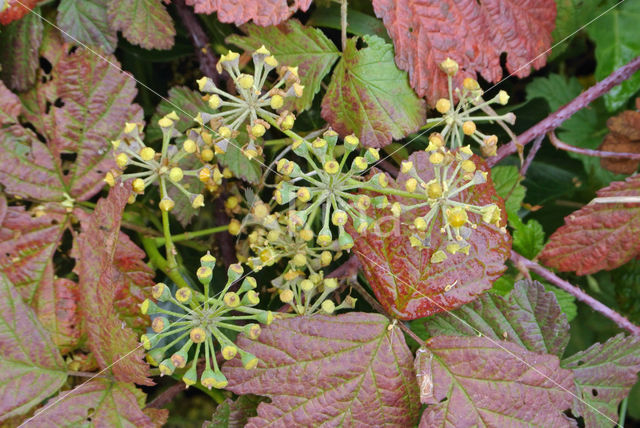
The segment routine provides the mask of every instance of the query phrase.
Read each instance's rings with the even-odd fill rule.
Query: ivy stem
[[[610,91],[611,89],[627,79],[640,69],[640,55],[625,65],[619,68],[613,72],[606,78],[592,86],[568,103],[517,137],[518,138],[499,148],[497,155],[492,157],[487,160],[488,166],[493,166],[506,157],[523,149],[524,145],[530,142],[540,135],[543,135],[554,130],[578,111],[588,106],[591,102]]]
[[[628,331],[636,336],[640,336],[640,327],[635,325],[625,317],[592,297],[584,291],[568,282],[562,279],[552,272],[541,266],[537,263],[528,259],[512,250],[511,255],[511,259],[520,270],[528,271],[532,271],[556,286],[571,294],[579,300],[588,305],[594,310],[599,312],[616,323],[620,327]]]
[[[160,254],[153,238],[148,237],[141,235],[139,235],[141,242],[150,261],[153,265],[162,271],[180,288],[189,287],[189,286],[185,280],[180,274],[177,269],[177,264],[175,268],[170,268],[168,261]]]
[[[280,127],[275,119],[267,115],[264,115],[260,114],[260,117],[289,137],[295,142],[296,141],[300,140],[304,141],[306,139],[305,138],[294,132],[290,130],[284,130]]]
[[[167,211],[161,210],[162,227],[163,231],[164,239],[164,243],[166,251],[166,259],[168,263],[168,268],[171,270],[175,269],[177,266],[175,255],[175,246],[173,243],[170,230],[170,223],[169,214]],[[163,179],[159,180],[160,192],[161,195],[166,195],[165,190],[166,184]]]
[[[400,190],[392,188],[380,188],[369,186],[363,185],[365,186],[359,186],[360,189],[365,190],[371,191],[376,193],[388,195],[393,195],[401,197],[422,200],[428,200],[427,195],[423,195],[418,193],[414,193]]]
[[[219,226],[214,227],[191,232],[187,232],[171,236],[172,242],[177,242],[194,238],[213,234],[226,231],[230,228],[228,224],[227,225]],[[165,236],[161,237],[157,237],[153,238],[156,245],[163,245],[166,241]]]
[[[614,152],[589,149],[576,147],[568,144],[558,139],[554,132],[549,132],[547,135],[551,143],[558,149],[577,153],[595,157],[608,158],[615,158],[636,160],[640,160],[640,153]]]

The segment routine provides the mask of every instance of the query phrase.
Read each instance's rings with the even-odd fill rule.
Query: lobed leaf
[[[0,386],[0,421],[25,413],[58,390],[65,382],[67,377],[65,364],[59,352],[47,333],[40,324],[32,310],[24,304],[16,289],[4,273],[0,273]]]
[[[262,26],[277,25],[286,20],[294,13],[299,10],[305,12],[309,7],[312,0],[246,0],[229,2],[224,0],[186,0],[186,4],[194,6],[195,12],[209,14],[217,12],[217,18],[220,22],[227,23],[234,23],[237,27],[251,20],[256,24]]]
[[[400,68],[409,72],[411,85],[421,97],[425,97],[434,106],[437,99],[448,96],[447,77],[437,66],[448,57],[458,62],[461,71],[454,78],[455,85],[461,88],[464,77],[475,77],[477,71],[486,81],[497,82],[502,76],[500,57],[503,51],[507,53],[505,66],[509,72],[519,77],[526,77],[530,72],[531,67],[538,69],[544,67],[556,15],[556,6],[554,0],[490,0],[479,2],[475,0],[448,1],[432,0],[373,0],[375,15],[382,19],[394,42],[396,62]]]
[[[140,46],[145,49],[170,49],[174,44],[175,30],[172,19],[161,0],[110,0],[107,13],[109,25],[113,30],[121,31],[123,36],[131,43]]]
[[[558,357],[528,351],[513,343],[496,341],[485,337],[469,337],[439,336],[428,340],[425,348],[421,348],[416,359],[416,372],[422,388],[421,401],[429,405],[422,415],[420,427],[470,426],[544,426],[563,427],[576,426],[562,413],[570,407],[572,402],[573,376],[571,371],[560,368]]]
[[[58,7],[57,24],[61,29],[65,38],[72,43],[81,43],[87,45],[101,48],[108,53],[113,53],[117,45],[117,36],[116,31],[110,28],[107,16],[107,8],[109,4],[109,0],[86,0],[82,1],[68,0],[62,0]]]
[[[261,361],[256,369],[249,371],[243,368],[238,358],[226,363],[222,369],[231,384],[226,388],[237,394],[258,394],[271,398],[271,403],[262,402],[258,407],[258,416],[250,419],[246,427],[271,425],[294,426],[346,425],[379,426],[383,425],[408,426],[415,424],[421,407],[415,398],[418,392],[412,365],[412,356],[399,329],[391,328],[387,319],[379,314],[350,313],[337,316],[300,317],[277,320],[263,331],[258,341],[251,341],[241,335],[237,346],[256,355]]]
[[[573,406],[573,413],[583,417],[587,428],[609,426],[618,421],[618,406],[621,400],[627,396],[632,387],[637,381],[637,374],[640,370],[640,337],[626,336],[622,333],[609,339],[604,344],[596,343],[586,350],[577,353],[562,361],[562,367],[573,370],[577,394]]]
[[[605,137],[598,149],[605,151],[632,153],[640,154],[640,112],[632,110],[626,110],[615,116],[611,117],[607,120],[607,126],[610,132]],[[640,165],[640,161],[631,159],[600,158],[600,162],[601,166],[612,172],[622,174],[631,174],[635,172]],[[636,98],[636,107],[640,109],[640,98]]]
[[[565,224],[554,232],[540,255],[540,259],[544,264],[564,272],[571,271],[581,275],[591,274],[603,270],[611,270],[626,263],[640,254],[640,241],[636,238],[640,232],[640,206],[636,203],[592,203],[565,217]],[[640,175],[635,175],[622,182],[616,182],[597,192],[598,197],[640,197]]]
[[[343,137],[352,133],[356,134],[366,147],[382,147],[390,143],[394,139],[400,139],[417,130],[425,121],[425,102],[419,99],[408,84],[405,72],[398,69],[393,59],[393,46],[377,36],[367,36],[362,37],[367,46],[361,49],[357,47],[358,38],[349,39],[343,53],[342,59],[337,65],[326,93],[322,101],[322,117]]]
[[[29,14],[22,20],[12,23],[2,30],[0,37],[0,50],[4,53],[0,58],[0,77],[12,90],[24,91],[34,84],[38,65],[38,49],[42,41],[43,24],[41,18],[35,14]],[[11,14],[12,9],[21,9],[27,12],[22,5],[11,5],[8,9],[0,13],[0,23],[4,25],[11,21],[3,22],[3,17],[7,13]],[[21,1],[22,3],[33,7],[37,1]]]
[[[243,28],[247,36],[232,35],[226,38],[226,42],[235,44],[246,51],[255,51],[262,45],[266,46],[281,64],[299,68],[298,72],[302,84],[305,88],[302,97],[286,101],[284,108],[290,110],[302,111],[311,107],[315,95],[319,92],[323,78],[328,74],[336,60],[340,57],[340,53],[332,42],[324,34],[321,30],[303,25],[296,19],[291,19],[277,26],[263,27],[249,24]]]

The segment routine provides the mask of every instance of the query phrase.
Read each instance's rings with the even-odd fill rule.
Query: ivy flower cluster
[[[230,291],[231,285],[240,279],[244,271],[239,263],[229,266],[227,283],[219,293],[211,295],[212,270],[215,266],[216,259],[208,253],[201,260],[201,266],[197,271],[197,276],[204,288],[203,294],[186,287],[180,288],[172,295],[168,286],[163,283],[158,283],[153,287],[152,296],[157,302],[146,299],[141,306],[141,312],[152,316],[152,332],[141,336],[141,343],[148,352],[147,357],[151,364],[158,365],[161,375],[172,375],[175,370],[184,368],[191,361],[189,368],[184,372],[182,379],[187,386],[197,383],[197,365],[200,354],[205,353],[205,367],[200,377],[201,384],[208,388],[224,388],[227,384],[227,380],[218,367],[215,355],[216,349],[220,350],[222,357],[227,361],[239,355],[245,369],[254,369],[259,361],[254,355],[239,348],[225,335],[224,330],[241,332],[254,341],[261,333],[260,323],[268,325],[273,321],[272,312],[254,308],[261,301],[255,290],[257,283],[252,277],[245,277],[237,291]],[[257,323],[249,323],[241,326],[235,323],[241,320],[253,320]],[[239,312],[245,315],[236,315],[231,312]],[[167,354],[173,350],[168,359]]]
[[[237,94],[232,94],[216,86],[210,78],[204,77],[198,81],[200,91],[207,93],[204,98],[210,107],[218,112],[212,114],[201,112],[196,119],[202,124],[207,124],[216,131],[215,147],[218,152],[223,153],[227,150],[228,145],[242,130],[242,125],[247,121],[246,130],[250,141],[241,149],[249,159],[261,155],[262,149],[256,142],[271,127],[269,122],[276,123],[282,130],[291,130],[295,121],[295,114],[283,109],[286,97],[302,97],[304,86],[300,84],[297,67],[279,66],[278,62],[263,45],[252,54],[254,69],[253,74],[241,73],[239,66],[240,54],[230,51],[221,57],[217,65],[219,72],[226,71],[233,80]],[[269,74],[274,69],[278,71],[279,77],[269,90],[263,89]]]
[[[183,179],[187,176],[202,176],[202,170],[211,171],[211,167],[205,165],[204,168],[189,170],[183,169],[179,164],[188,156],[196,154],[198,145],[191,139],[185,140],[180,150],[170,141],[181,134],[174,127],[179,118],[174,111],[162,118],[158,122],[163,134],[162,148],[159,154],[153,148],[145,145],[142,139],[143,125],[135,123],[126,123],[122,138],[111,142],[116,163],[119,169],[113,169],[107,173],[104,180],[108,185],[114,187],[117,178],[123,182],[131,181],[131,187],[133,191],[130,202],[134,202],[136,195],[143,195],[146,188],[150,185],[157,182],[160,190],[160,197],[159,208],[166,213],[174,209],[175,203],[168,193],[167,186],[172,185],[187,197],[193,208],[199,208],[204,206],[204,196],[199,193],[193,193],[188,190],[187,185],[183,185]],[[135,171],[124,173],[124,169],[134,168]],[[199,162],[204,162],[203,158],[199,156]]]
[[[388,185],[387,176],[381,173],[376,174],[367,181],[361,180],[361,175],[370,164],[379,160],[378,150],[371,148],[361,151],[358,156],[352,157],[348,156],[359,149],[359,139],[354,135],[346,136],[343,145],[337,145],[338,135],[333,130],[329,130],[312,142],[302,139],[295,141],[292,146],[294,153],[305,159],[312,171],[303,171],[297,163],[283,158],[277,163],[277,170],[285,179],[279,183],[274,194],[275,200],[280,204],[297,203],[298,207],[287,211],[289,227],[295,230],[299,229],[311,240],[313,236],[312,225],[318,215],[322,225],[315,241],[322,247],[328,247],[333,241],[332,225],[338,229],[338,244],[340,249],[349,250],[354,244],[353,239],[345,229],[348,219],[352,220],[354,228],[361,234],[373,221],[365,212],[371,206],[382,207],[386,205],[387,197],[381,196],[372,198],[367,195],[357,194],[359,188],[382,188]],[[350,157],[353,158],[348,166],[346,165]]]
[[[481,206],[465,202],[465,192],[469,192],[474,186],[486,183],[487,173],[479,170],[471,158],[473,154],[468,145],[452,152],[445,147],[443,137],[439,134],[432,134],[427,149],[429,166],[433,169],[433,178],[427,182],[418,174],[412,161],[403,161],[401,171],[410,177],[405,182],[406,191],[424,201],[411,205],[405,205],[395,202],[391,205],[391,211],[396,217],[402,213],[425,207],[429,208],[427,214],[414,218],[413,223],[416,232],[410,238],[411,246],[429,249],[431,242],[431,238],[436,223],[441,224],[439,232],[446,235],[446,251],[438,250],[432,256],[431,263],[438,263],[447,259],[447,253],[452,254],[461,253],[468,254],[470,247],[467,241],[477,225],[470,217],[472,213],[478,215],[483,222],[500,228],[501,210],[495,203]]]
[[[459,66],[454,60],[448,58],[440,64],[440,69],[447,74],[448,82],[448,98],[442,98],[436,101],[436,110],[443,115],[439,118],[432,118],[427,120],[427,125],[436,126],[440,125],[444,126],[440,133],[447,146],[453,149],[463,146],[465,135],[480,144],[482,152],[485,156],[492,156],[496,155],[498,139],[496,135],[488,135],[481,132],[477,127],[477,123],[496,121],[505,127],[504,122],[512,125],[516,122],[514,113],[499,115],[491,108],[491,104],[507,105],[510,96],[502,89],[491,99],[485,101],[482,97],[483,92],[476,80],[472,78],[464,78],[462,89],[453,87],[453,77],[457,74]],[[471,115],[479,110],[488,114],[486,115]],[[458,100],[458,105],[454,104],[454,95]]]

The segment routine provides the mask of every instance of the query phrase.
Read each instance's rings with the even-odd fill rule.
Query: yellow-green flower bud
[[[191,328],[189,335],[190,338],[193,343],[202,343],[206,340],[207,334],[206,336],[206,331],[201,327],[196,327],[192,329]]]
[[[169,177],[172,182],[179,182],[183,179],[184,175],[183,171],[181,168],[177,167],[172,167],[169,173]]]
[[[186,152],[191,154],[196,152],[197,148],[197,144],[192,140],[190,139],[186,139],[183,144],[183,148],[185,151]]]
[[[448,99],[444,98],[440,98],[436,103],[436,109],[439,113],[444,114],[448,112],[451,108],[451,103]]]
[[[223,346],[221,352],[222,355],[225,360],[229,360],[233,359],[236,355],[237,354],[238,348],[233,345],[229,344]]]
[[[338,162],[334,160],[330,160],[325,163],[323,167],[325,172],[332,175],[338,173],[340,168],[339,169],[339,164]]]
[[[242,74],[238,77],[237,82],[239,87],[246,90],[252,87],[254,83],[254,79],[253,76],[246,74]]]
[[[174,208],[175,204],[173,200],[167,197],[164,197],[159,203],[159,207],[162,211],[167,212],[171,211]]]
[[[474,122],[472,121],[464,121],[462,125],[462,130],[465,135],[470,135],[474,134],[476,130],[476,126]]]
[[[243,330],[245,335],[249,338],[249,339],[254,340],[258,339],[261,333],[261,328],[259,324],[251,323],[253,324],[249,324],[245,325]]]
[[[407,191],[412,193],[416,190],[418,182],[417,181],[415,178],[409,178],[405,183],[405,187]]]
[[[216,109],[220,106],[221,102],[221,101],[220,97],[216,94],[211,94],[208,100],[208,104],[211,108],[215,110]]]
[[[326,300],[322,302],[321,307],[324,312],[328,314],[332,314],[334,312],[335,308],[335,304],[330,300]]]
[[[155,151],[150,147],[145,147],[140,150],[139,154],[141,158],[145,161],[149,161],[155,158]]]
[[[278,94],[276,94],[271,97],[270,102],[270,107],[275,110],[281,109],[284,104],[284,100],[282,96]]]
[[[183,288],[178,289],[175,294],[175,297],[177,301],[183,304],[187,304],[191,301],[192,297],[192,293],[191,289],[187,287],[183,287]]]
[[[332,224],[336,225],[337,226],[343,226],[347,223],[348,219],[348,216],[346,212],[342,210],[338,210],[334,211],[331,218]]]
[[[191,204],[192,208],[197,209],[204,206],[204,197],[201,193],[197,195],[192,195],[191,200]]]
[[[300,282],[300,287],[303,291],[307,292],[313,289],[314,287],[314,286],[313,282],[308,279],[305,279]]]
[[[223,303],[224,301],[225,305],[231,308],[234,308],[239,306],[241,302],[239,296],[234,292],[226,292],[223,298]]]
[[[158,367],[160,372],[160,376],[168,375],[172,375],[175,370],[175,366],[171,360],[169,359],[165,359],[160,363]]]
[[[123,153],[119,153],[116,157],[116,164],[121,168],[123,168],[128,164],[129,160],[127,154]]]
[[[145,184],[144,180],[140,178],[137,178],[133,180],[132,185],[132,189],[135,193],[139,194],[143,194],[145,189]]]

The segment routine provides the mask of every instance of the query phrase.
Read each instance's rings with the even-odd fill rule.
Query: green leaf
[[[542,98],[546,100],[552,112],[554,112],[577,96],[583,89],[577,78],[573,76],[568,79],[558,74],[551,74],[547,77],[538,77],[532,80],[526,87],[526,97],[527,101],[537,98]]]
[[[542,226],[536,219],[529,219],[526,224],[521,222],[514,228],[513,237],[513,249],[528,259],[534,259],[544,246],[545,233]]]
[[[33,407],[57,391],[67,380],[66,366],[58,350],[47,333],[38,321],[32,310],[24,304],[19,294],[4,273],[0,273],[0,396],[0,421],[26,413]]]
[[[117,43],[117,38],[116,31],[110,28],[107,18],[107,14],[108,0],[85,0],[81,1],[71,0],[62,0],[58,7],[57,24],[62,29],[64,37],[71,43],[77,44],[79,42],[91,46],[100,47],[106,52],[111,53],[115,50]]]
[[[257,415],[257,406],[266,399],[250,394],[240,396],[234,401],[228,398],[222,403],[217,406],[211,420],[203,423],[202,428],[242,428],[246,426],[249,419]]]
[[[498,166],[491,169],[491,175],[495,188],[497,194],[505,200],[505,205],[509,222],[511,226],[520,222],[518,214],[525,196],[526,188],[520,184],[523,178],[520,174],[518,168],[514,166]]]
[[[24,91],[34,84],[39,61],[38,52],[42,40],[43,26],[39,13],[39,9],[35,9],[36,13],[28,13],[24,18],[10,24],[2,29],[0,36],[0,52],[4,52],[0,57],[0,77],[12,90]]]
[[[302,25],[298,20],[292,19],[278,26],[262,27],[250,23],[242,28],[248,36],[232,35],[226,39],[227,43],[232,43],[242,48],[246,51],[255,51],[263,44],[275,56],[279,63],[294,67],[298,66],[301,84],[305,86],[303,96],[287,102],[285,109],[301,111],[308,109],[312,104],[314,96],[319,92],[323,78],[328,74],[340,54],[334,44],[318,29]]]
[[[640,337],[626,336],[622,333],[609,339],[604,344],[596,343],[586,350],[577,353],[562,361],[562,367],[573,370],[577,394],[573,406],[573,413],[583,417],[587,428],[596,427],[612,426],[618,419],[618,406],[621,400],[625,398],[637,380],[637,374],[640,370]]]
[[[166,421],[168,414],[166,410],[153,409],[153,412],[147,412],[148,409],[142,410],[147,395],[130,384],[119,382],[112,382],[106,379],[94,379],[87,383],[83,383],[72,390],[61,394],[51,405],[36,413],[31,420],[34,426],[46,428],[65,427],[127,427],[154,428],[162,426]]]
[[[348,9],[347,32],[358,36],[373,35],[378,36],[386,41],[391,44],[391,40],[385,27],[381,21],[372,16],[353,9]],[[308,26],[329,28],[341,30],[341,22],[340,5],[333,3],[326,7],[318,7],[314,12],[306,23]]]
[[[261,162],[257,159],[250,159],[245,156],[239,148],[238,144],[243,144],[243,140],[247,139],[246,133],[240,133],[235,140],[236,144],[229,144],[225,153],[216,156],[221,166],[228,167],[234,176],[242,179],[250,183],[256,184],[259,183],[262,176]]]
[[[570,41],[574,34],[586,24],[598,16],[601,8],[599,6],[602,0],[555,0],[557,12],[556,16],[555,27],[552,33],[553,43],[553,50],[550,60],[557,57],[570,45]]]
[[[182,133],[194,125],[194,120],[199,112],[208,113],[215,113],[202,98],[201,94],[185,86],[175,86],[168,90],[168,96],[159,103],[155,112],[146,130],[148,141],[157,141],[162,139],[162,132],[158,124],[158,120],[173,111],[179,116],[180,120],[175,122],[175,129]]]
[[[172,19],[161,0],[111,0],[108,9],[108,18],[110,27],[116,30],[122,31],[123,36],[130,42],[146,49],[170,49],[174,43],[175,30]]]
[[[597,62],[595,76],[598,81],[602,80],[618,68],[626,64],[640,54],[640,39],[637,34],[637,24],[640,20],[640,2],[633,1],[621,3],[587,27],[587,32],[596,45],[595,54]],[[611,112],[620,109],[640,88],[640,74],[636,73],[610,90],[605,96],[605,107]]]
[[[425,122],[425,103],[413,92],[408,82],[407,73],[398,69],[394,61],[393,46],[377,36],[363,36],[366,47],[357,49],[358,38],[349,39],[343,53],[343,57],[335,69],[329,86],[322,103],[322,116],[343,137],[352,133],[356,134],[366,147],[382,147],[415,131]]]

